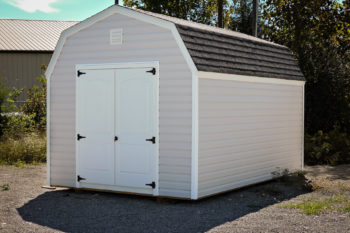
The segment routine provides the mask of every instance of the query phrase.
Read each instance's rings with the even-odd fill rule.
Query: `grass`
[[[348,201],[341,209],[340,207],[340,211],[348,213],[350,213],[350,201]]]
[[[346,192],[350,191],[350,186],[341,181],[333,181],[326,178],[321,178],[323,179],[318,179],[312,182],[312,190],[321,193],[337,193]]]
[[[10,189],[10,185],[6,183],[2,185],[1,186],[2,191],[8,191]]]
[[[306,173],[298,172],[295,173],[285,174],[281,177],[282,181],[287,181],[287,183],[291,180],[296,180],[292,178],[298,177],[305,182],[306,187],[308,190],[314,192],[312,196],[298,203],[289,203],[280,205],[280,207],[285,208],[294,209],[298,209],[301,213],[309,215],[318,215],[324,212],[330,211],[345,212],[350,213],[350,186],[345,183],[341,181],[334,181],[326,178],[311,180],[306,179],[305,174]]]
[[[16,139],[11,138],[3,139],[0,144],[0,165],[14,165],[18,167],[22,167],[26,164],[36,164],[46,162],[46,137],[37,133],[28,133],[20,138]]]
[[[350,199],[342,195],[335,195],[337,196],[333,196],[326,198],[320,198],[310,197],[300,203],[285,204],[280,207],[284,208],[295,209],[299,209],[303,214],[312,215],[318,215],[325,211],[350,212]]]

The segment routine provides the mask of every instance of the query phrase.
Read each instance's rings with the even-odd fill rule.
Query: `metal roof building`
[[[43,72],[41,66],[48,64],[56,45],[62,31],[77,23],[74,21],[61,21],[39,20],[4,19],[3,19],[0,19],[0,78],[5,82],[8,87],[24,88],[26,89],[38,84],[36,77],[40,76]],[[26,97],[24,92],[20,97],[19,101],[24,101]]]

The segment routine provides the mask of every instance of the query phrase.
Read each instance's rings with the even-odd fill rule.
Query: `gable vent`
[[[110,43],[111,45],[115,45],[122,44],[122,42],[123,30],[121,29],[111,29],[110,32]]]

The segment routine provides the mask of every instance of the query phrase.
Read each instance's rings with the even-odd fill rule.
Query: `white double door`
[[[157,128],[158,123],[157,114],[157,102],[158,75],[149,72],[153,67],[146,68],[118,69],[85,69],[79,70],[80,74],[77,78],[77,176],[78,186],[83,186],[88,184],[135,188],[140,192],[149,193],[152,189],[152,182],[156,182],[157,145],[158,141]]]

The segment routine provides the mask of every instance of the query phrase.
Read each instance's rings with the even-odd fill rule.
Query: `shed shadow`
[[[272,181],[223,194],[198,201],[184,201],[174,200],[157,203],[155,198],[96,192],[90,192],[76,193],[71,190],[48,191],[39,196],[17,209],[23,220],[62,231],[74,233],[81,232],[195,232],[204,232],[227,222],[233,221],[243,216],[284,200],[288,200],[308,191],[299,183],[291,185],[278,181]]]

